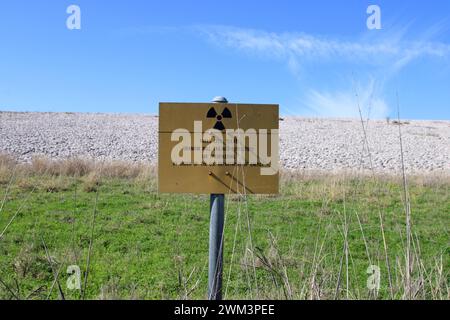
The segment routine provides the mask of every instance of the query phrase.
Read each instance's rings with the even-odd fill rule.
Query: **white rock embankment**
[[[141,161],[157,164],[158,124],[158,117],[149,115],[127,114],[39,113],[24,113],[0,112],[0,153],[12,154],[21,161],[30,161],[35,155],[42,155],[57,159],[75,157],[132,161]],[[280,158],[282,168],[333,172],[372,168],[378,173],[399,173],[401,168],[401,158],[399,134],[399,126],[384,120],[372,120],[367,123],[364,131],[360,121],[351,119],[314,119],[287,117],[280,124]],[[405,167],[409,173],[450,173],[450,121],[409,121],[401,126]]]

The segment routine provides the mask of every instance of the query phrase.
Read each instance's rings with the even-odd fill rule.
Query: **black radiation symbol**
[[[228,118],[232,118],[232,114],[230,110],[227,108],[224,109],[222,113],[223,114],[218,114],[215,109],[214,107],[210,109],[207,114],[207,118],[215,118],[217,121],[214,127],[214,129],[221,130],[219,131],[225,130],[225,126],[223,125],[222,120]]]

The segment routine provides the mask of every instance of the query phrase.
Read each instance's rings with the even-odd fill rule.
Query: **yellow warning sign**
[[[279,187],[279,105],[273,105],[196,103],[160,103],[159,110],[159,173],[158,178],[159,192],[164,193],[227,194],[277,194]]]

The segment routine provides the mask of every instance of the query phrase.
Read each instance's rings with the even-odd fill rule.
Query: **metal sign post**
[[[210,194],[210,226],[209,249],[209,261],[208,284],[208,300],[222,300],[222,283],[223,261],[223,240],[224,218],[224,210],[225,194]],[[217,97],[213,99],[213,103],[228,103],[227,99],[223,97]]]
[[[224,206],[225,196],[222,194],[211,194],[210,199],[210,226],[209,249],[209,262],[208,285],[208,296],[209,300],[222,300],[222,282],[223,260],[223,240],[224,218]]]

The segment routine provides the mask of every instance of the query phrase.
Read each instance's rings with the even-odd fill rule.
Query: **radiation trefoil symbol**
[[[214,129],[222,131],[225,130],[225,126],[224,126],[222,121],[223,119],[232,118],[232,114],[230,110],[227,108],[225,108],[221,114],[218,114],[215,109],[214,107],[210,109],[207,114],[207,118],[214,118],[217,120],[215,126],[213,127]]]

